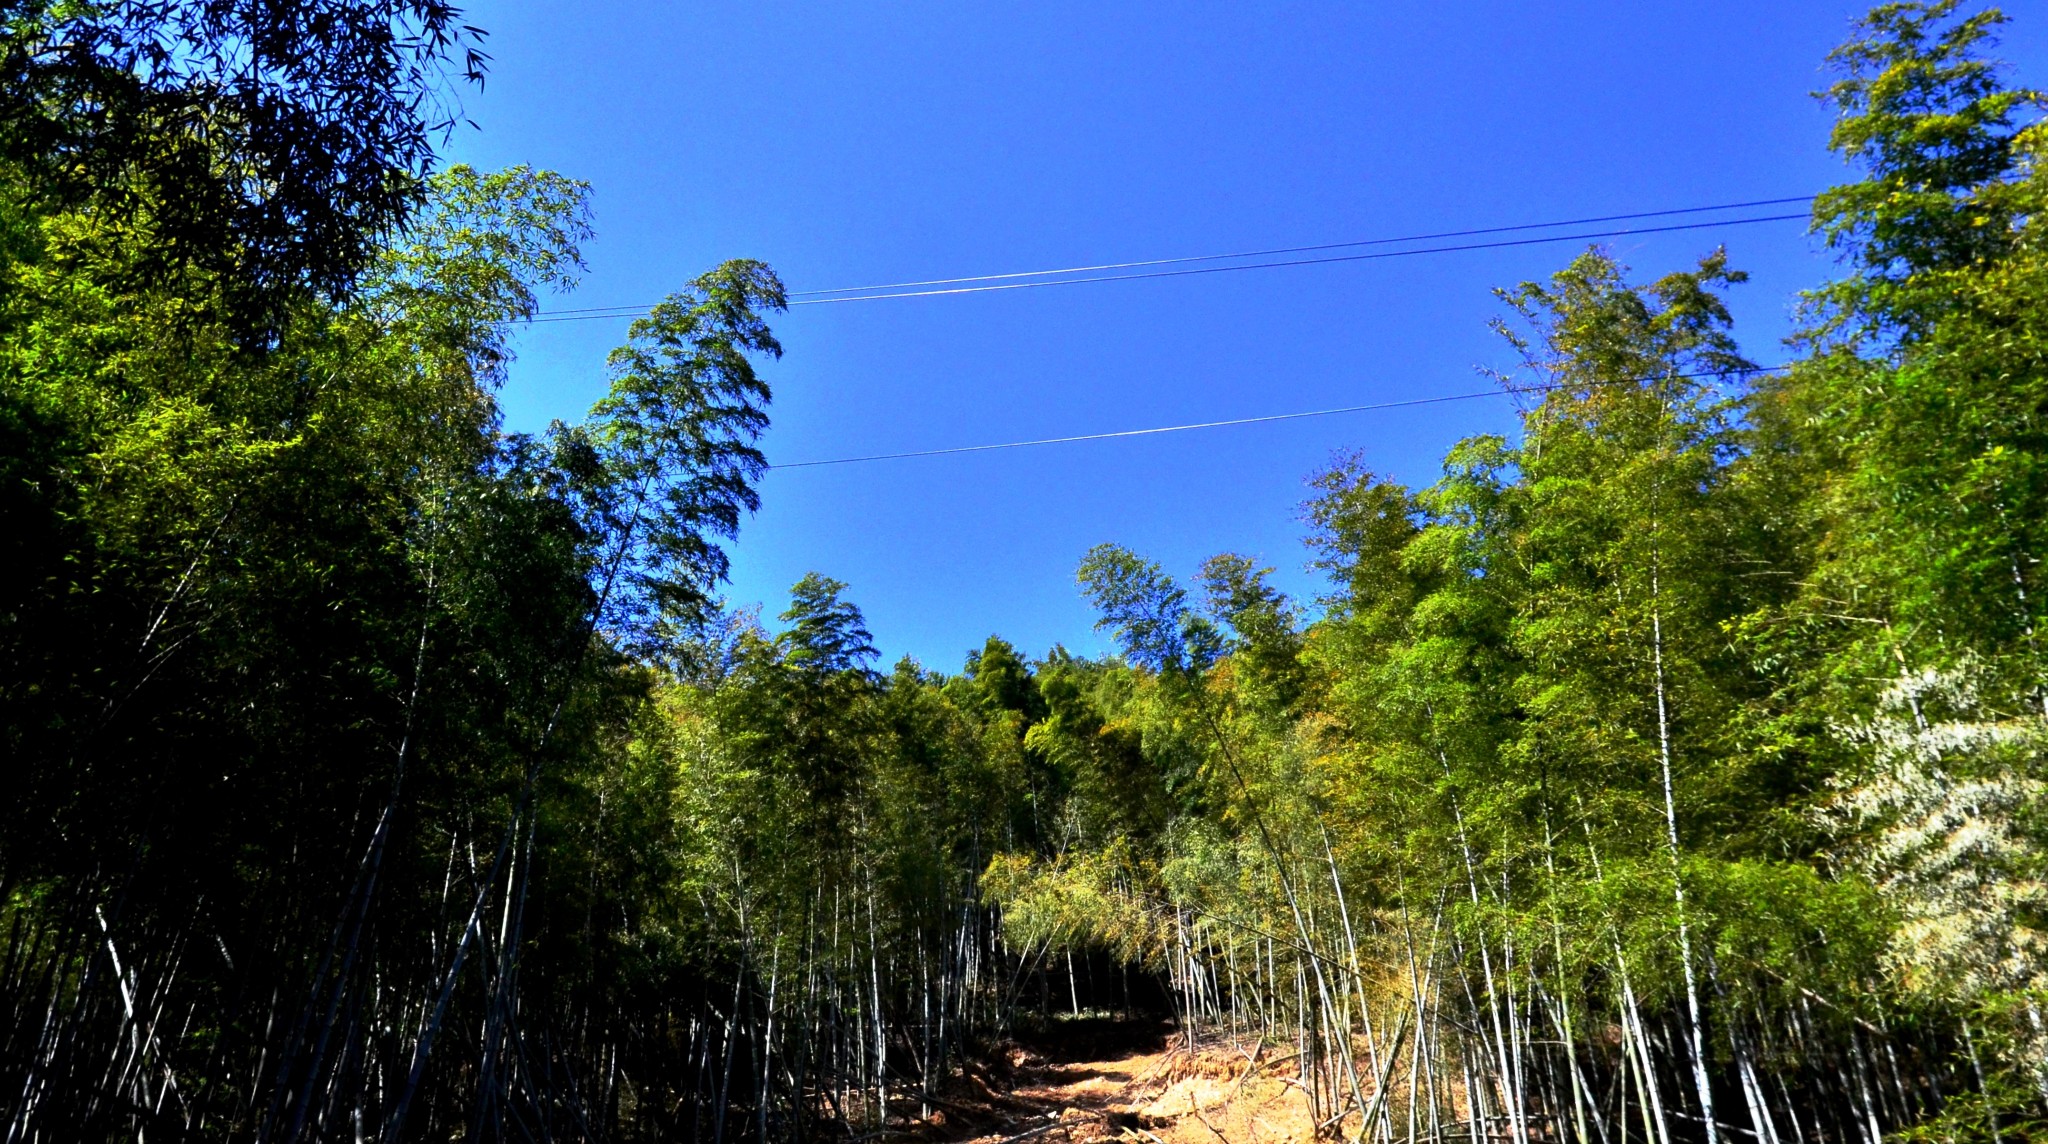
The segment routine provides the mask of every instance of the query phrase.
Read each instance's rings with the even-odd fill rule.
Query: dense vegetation
[[[7,1139],[754,1139],[881,1134],[942,1103],[958,1064],[1022,1021],[1168,1000],[1184,1031],[1291,1043],[1302,1086],[1345,1140],[1543,1139],[1612,1144],[2027,1140],[2048,1121],[2048,631],[2048,129],[1985,54],[1999,17],[1940,3],[1880,7],[1834,57],[1835,147],[1862,175],[1816,200],[1814,222],[1845,269],[1806,298],[1792,366],[1761,370],[1738,351],[1723,295],[1743,279],[1722,253],[1643,283],[1598,249],[1503,294],[1522,432],[1460,442],[1432,485],[1409,489],[1347,458],[1315,477],[1304,517],[1325,597],[1289,601],[1253,560],[1218,555],[1187,586],[1114,544],[1086,553],[1078,579],[1122,653],[1030,659],[995,637],[950,676],[906,660],[885,673],[845,584],[809,575],[772,628],[718,600],[729,544],[756,500],[781,284],[757,262],[718,266],[637,321],[609,362],[610,393],[581,424],[506,433],[493,404],[516,326],[581,270],[586,188],[554,173],[436,166],[433,112],[484,65],[477,34],[441,3],[223,2],[0,5],[0,742],[10,778],[0,851],[0,1107]]]

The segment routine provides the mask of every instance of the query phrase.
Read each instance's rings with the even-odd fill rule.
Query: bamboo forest
[[[7,1144],[116,1140],[1016,1141],[1668,1144],[2014,1144],[2048,1137],[2048,127],[2048,98],[1997,62],[2000,13],[1938,0],[1879,6],[1824,63],[1841,183],[1812,199],[1810,229],[1838,270],[1795,299],[1800,333],[1763,361],[1739,350],[1728,300],[1748,275],[1710,241],[1684,266],[1636,267],[1583,242],[1470,318],[1508,340],[1518,430],[1458,441],[1430,481],[1403,484],[1349,452],[1310,475],[1299,521],[1320,592],[1292,599],[1263,560],[1222,552],[1185,580],[1112,536],[1070,560],[1111,655],[1019,647],[996,635],[960,663],[883,662],[853,589],[819,570],[763,610],[731,604],[722,588],[760,493],[786,288],[768,264],[741,259],[710,267],[630,323],[585,418],[509,431],[498,404],[518,331],[585,271],[591,187],[564,173],[447,162],[440,107],[490,65],[478,32],[440,0],[6,0],[0,34],[0,576],[0,1115]],[[1218,1100],[1078,1119],[1026,1092],[1083,1038],[1155,1053],[1154,1093],[1205,1078]],[[1269,1128],[1214,1110],[1262,1092]]]

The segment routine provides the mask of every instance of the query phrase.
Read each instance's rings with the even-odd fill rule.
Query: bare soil
[[[1308,1101],[1294,1077],[1293,1054],[1221,1041],[1190,1047],[1166,1025],[1078,1021],[1001,1048],[993,1057],[969,1069],[959,1090],[933,1105],[911,1134],[928,1140],[992,1144],[1102,1144],[1307,1144],[1317,1136]]]

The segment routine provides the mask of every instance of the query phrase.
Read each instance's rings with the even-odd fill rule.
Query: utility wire
[[[1785,198],[1580,218],[1567,220],[1448,231],[1414,235],[1238,252],[1103,264],[1056,269],[793,292],[792,297],[903,289],[1002,280],[1077,274],[1212,261],[1220,261],[1486,235],[1649,218],[1748,209],[1812,201],[1813,194]]]
[[[860,292],[883,291],[1004,280],[1045,277],[1211,261],[1219,261],[1485,235],[1659,217],[1725,211],[1810,202],[1814,195],[1780,198],[1522,224],[1229,253],[1077,266],[1064,268],[790,292],[789,297],[796,298]],[[635,312],[649,308],[644,306],[602,306],[549,311],[548,316],[624,311]]]
[[[1496,396],[1552,392],[1568,388],[1635,385],[1649,382],[1768,373],[1786,369],[1783,365],[1677,374],[1661,374],[1602,382],[1550,383],[1457,394],[1225,420],[989,444],[773,464],[767,468],[779,470],[972,453],[1219,428],[1456,402]]]
[[[1807,214],[1786,214],[1726,220],[1573,234],[1302,259],[1039,281],[809,299],[789,303],[795,306],[1027,289],[1031,288],[1211,274],[1246,270],[1379,260],[1427,254],[1505,248],[1588,239],[1703,229],[1712,227],[1807,219]]]
[[[1412,255],[1501,248],[1547,243],[1805,219],[1806,214],[1787,214],[1538,237],[1496,242],[1460,244],[1407,250],[1123,274],[1096,274],[1101,271],[1210,262],[1543,229],[1603,222],[1713,212],[1810,201],[1812,196],[1797,197],[1599,217],[1297,247],[978,276],[795,292],[791,306],[971,293],[1100,282],[1106,282],[1392,258]],[[652,306],[614,306],[548,311],[534,317],[533,322],[576,321],[635,316]]]

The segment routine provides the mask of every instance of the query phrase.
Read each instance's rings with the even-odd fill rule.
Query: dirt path
[[[996,1085],[979,1076],[974,1083],[990,1099],[977,1110],[996,1115],[997,1124],[978,1124],[969,1138],[974,1144],[1099,1144],[1116,1139],[1134,1144],[1303,1144],[1315,1134],[1306,1099],[1292,1081],[1286,1059],[1255,1053],[1251,1046],[1213,1045],[1191,1053],[1176,1040],[1158,1037],[1152,1045],[1077,1044],[1045,1050],[1021,1047],[1011,1050],[1009,1075]]]
[[[996,1131],[974,1138],[980,1144],[1051,1137],[1056,1144],[1086,1144],[1128,1134],[1144,1138],[1139,1131],[1150,1126],[1140,1117],[1148,1079],[1159,1071],[1167,1056],[1164,1051],[1136,1051],[1110,1059],[1052,1063],[1019,1053],[1017,1081],[1004,1094],[1015,1107],[1013,1115]]]

